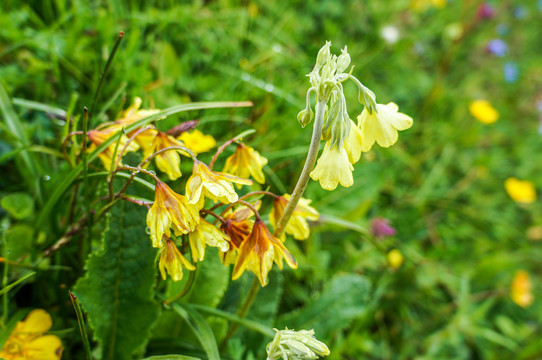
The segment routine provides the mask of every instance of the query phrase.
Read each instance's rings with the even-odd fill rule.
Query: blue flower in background
[[[502,57],[506,55],[508,49],[507,45],[503,40],[499,39],[494,39],[489,42],[487,46],[487,50],[493,54],[499,57]]]
[[[499,35],[502,36],[506,35],[509,31],[509,29],[508,25],[504,24],[505,23],[501,23],[497,25],[496,30]]]
[[[514,62],[508,62],[504,64],[504,75],[506,82],[511,83],[513,83],[517,81],[519,73],[518,65]]]
[[[519,6],[514,9],[514,16],[518,19],[523,19],[527,17],[528,13],[527,9],[523,6]]]

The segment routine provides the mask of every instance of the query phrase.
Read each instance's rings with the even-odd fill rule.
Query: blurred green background
[[[301,269],[274,274],[277,283],[259,294],[261,311],[254,310],[251,317],[275,325],[314,327],[332,351],[330,359],[542,359],[542,205],[539,199],[529,204],[516,204],[505,191],[504,182],[509,176],[530,181],[540,193],[542,185],[542,1],[406,1],[313,0],[280,2],[258,1],[31,1],[4,0],[0,6],[0,79],[12,98],[25,99],[80,113],[83,106],[88,106],[119,30],[126,32],[102,92],[101,105],[112,102],[108,110],[93,122],[109,121],[136,96],[142,97],[145,107],[165,108],[176,104],[196,101],[251,100],[253,108],[194,112],[169,118],[158,125],[165,130],[184,120],[199,119],[199,129],[222,141],[249,128],[257,129],[247,142],[270,160],[266,172],[272,192],[290,192],[300,171],[310,138],[310,128],[301,129],[295,117],[302,108],[315,55],[326,40],[332,41],[334,54],[347,44],[354,66],[353,74],[376,94],[378,103],[394,102],[415,121],[411,129],[400,133],[398,144],[388,149],[373,147],[354,168],[354,186],[327,192],[312,180],[305,195],[322,214],[309,241],[293,244]],[[50,180],[64,162],[48,153],[36,154],[41,162],[36,174],[26,174],[21,163],[9,155],[17,147],[6,126],[0,127],[1,196],[20,191],[31,195],[37,212],[55,185]],[[59,151],[63,122],[14,102],[31,143]],[[49,307],[68,301],[56,278],[45,275],[17,300],[20,306]],[[37,248],[61,235],[66,223],[35,230],[29,218],[8,231],[9,236],[31,238]],[[533,303],[521,308],[510,297],[511,282],[519,269],[529,273]],[[470,102],[487,99],[500,114],[498,121],[490,125],[479,122],[469,112]],[[231,351],[231,358],[262,357],[262,339],[236,337],[238,353]],[[387,218],[397,233],[371,242],[365,235],[375,217]],[[351,83],[345,90],[352,120],[361,112],[356,89]],[[79,340],[76,330],[65,336],[66,359],[76,359]],[[396,270],[386,261],[386,253],[398,248],[405,262]],[[350,294],[348,278],[355,275],[357,287]],[[73,320],[59,321],[58,328],[73,326]],[[57,317],[71,318],[67,309]],[[219,306],[229,309],[227,298]]]

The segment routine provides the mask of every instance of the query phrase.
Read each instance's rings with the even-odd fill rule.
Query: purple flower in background
[[[518,65],[514,62],[508,62],[504,64],[504,73],[505,81],[509,83],[513,83],[517,81],[519,73]]]
[[[495,10],[493,6],[486,2],[484,2],[478,7],[477,14],[477,18],[483,20],[492,19],[495,15]]]
[[[507,45],[503,40],[499,39],[494,39],[490,41],[489,42],[487,46],[487,51],[499,57],[502,57],[506,55],[508,49]]]
[[[377,238],[382,239],[388,236],[393,236],[397,231],[390,225],[390,221],[388,219],[380,217],[376,217],[371,220],[370,232]]]

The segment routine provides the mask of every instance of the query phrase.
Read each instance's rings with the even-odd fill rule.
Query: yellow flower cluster
[[[511,285],[511,291],[510,295],[513,301],[518,305],[525,308],[532,304],[534,300],[531,290],[531,283],[529,275],[525,270],[520,270],[516,272]]]
[[[148,127],[134,130],[128,134],[122,134],[117,150],[114,169],[121,164],[119,157],[131,151],[133,152],[142,149],[144,159],[157,152],[159,153],[154,157],[157,168],[168,175],[169,179],[173,181],[182,176],[180,166],[181,160],[180,155],[189,156],[191,155],[179,148],[184,148],[196,154],[208,151],[217,144],[212,136],[206,135],[197,130],[183,132],[176,138],[149,125]],[[113,123],[105,124],[93,130],[86,132],[91,142],[87,152],[93,151],[106,140],[120,131],[125,127],[145,117],[158,113],[158,109],[139,109],[142,103],[141,99],[137,97],[132,105]],[[114,152],[118,144],[114,143],[104,150],[99,156],[106,170],[111,170]],[[172,150],[162,151],[170,147],[179,147]]]
[[[15,328],[9,336],[0,352],[0,358],[7,360],[57,360],[61,359],[63,349],[61,341],[56,335],[44,335],[52,326],[52,318],[47,312],[41,309],[37,309],[30,312],[24,321],[18,322]]]

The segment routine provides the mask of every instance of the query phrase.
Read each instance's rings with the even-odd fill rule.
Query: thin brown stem
[[[167,151],[178,150],[184,151],[184,152],[188,153],[190,157],[194,160],[198,160],[197,159],[194,153],[187,148],[182,146],[171,146],[166,148],[165,148],[158,151],[152,154],[139,164],[140,167],[145,165],[158,155],[163,153]]]
[[[62,143],[62,153],[64,157],[67,161],[70,166],[73,166],[73,164],[71,164],[71,162],[66,150],[68,141],[72,136],[78,135],[82,135],[83,133],[83,131],[75,131],[70,133],[64,138],[64,139]]]
[[[235,140],[236,139],[231,139],[227,141],[222,145],[218,148],[211,161],[209,164],[209,167],[212,171],[215,162],[220,154],[224,151],[226,147],[233,143]]]
[[[206,215],[210,215],[214,217],[222,223],[226,223],[226,220],[224,218],[217,214],[209,210],[203,209],[199,211],[201,212],[199,213]]]
[[[249,193],[248,193],[240,197],[239,200],[243,200],[249,197],[251,197],[257,195],[267,195],[271,196],[276,199],[280,197],[280,196],[271,192],[267,191],[254,191]]]

